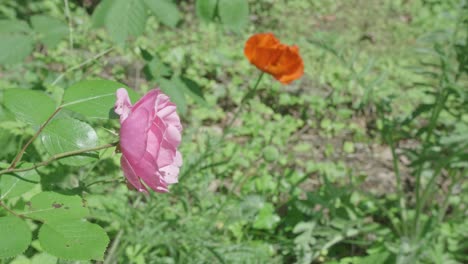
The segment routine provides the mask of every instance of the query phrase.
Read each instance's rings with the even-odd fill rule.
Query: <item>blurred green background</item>
[[[25,1],[1,0],[0,8],[0,91],[17,87],[44,91],[58,99],[67,87],[80,80],[102,78],[124,83],[141,94],[155,87],[161,87],[177,104],[185,128],[181,148],[185,162],[178,182],[168,194],[143,195],[127,190],[120,168],[119,156],[109,151],[102,154],[101,159],[86,167],[72,168],[54,164],[44,168],[39,189],[81,194],[92,211],[92,221],[104,227],[111,239],[104,263],[450,263],[466,263],[468,224],[466,220],[468,125],[467,105],[468,9],[466,0],[304,0],[220,1],[123,0]],[[260,72],[243,56],[243,47],[249,36],[261,32],[272,32],[284,43],[298,45],[305,65],[304,77],[285,87],[268,75],[263,79],[257,92],[236,121],[231,133],[223,137],[223,129],[232,117],[248,87],[254,84]],[[9,162],[33,132],[0,108],[0,161]],[[403,221],[399,199],[404,196],[408,204],[408,221],[415,216],[414,190],[418,184],[431,187],[432,199],[423,207],[422,232],[416,236],[401,233],[398,227]],[[58,263],[34,244],[22,255],[0,263]],[[441,109],[433,110],[444,86],[453,90]],[[43,147],[36,143],[25,157],[33,162],[40,159]],[[428,165],[438,160],[450,160],[450,164],[438,171]],[[96,123],[94,127],[115,126],[116,122]],[[104,143],[110,132],[102,129],[100,136]],[[396,172],[401,178],[402,190],[398,190]],[[438,174],[432,186],[431,176],[435,170]],[[421,181],[415,181],[417,172]]]

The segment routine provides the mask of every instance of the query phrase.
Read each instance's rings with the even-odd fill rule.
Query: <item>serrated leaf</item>
[[[28,25],[23,21],[13,20],[0,20],[0,64],[13,64],[21,62],[32,52],[34,45],[34,39],[30,33],[30,29]]]
[[[181,15],[176,4],[170,0],[143,0],[146,5],[160,22],[170,27],[175,27],[180,19]]]
[[[15,216],[7,216],[5,217],[0,217],[0,258],[8,258],[13,257],[22,253],[27,249],[31,242],[32,235],[30,229],[26,223],[22,220]]]
[[[43,249],[50,254],[51,254],[60,258],[71,260],[103,260],[105,251],[109,242],[109,239],[105,231],[98,225],[83,221],[76,220],[74,221],[57,221],[50,224],[44,224],[39,231],[39,240]]]
[[[105,25],[109,32],[110,37],[117,43],[122,43],[127,40],[129,36],[137,36],[141,35],[144,30],[146,24],[147,16],[147,11],[143,1],[139,0],[114,0],[112,5],[109,10],[105,21]]]
[[[218,5],[218,13],[220,17],[223,24],[228,27],[235,29],[239,29],[243,27],[248,23],[249,17],[249,8],[247,0],[219,0]]]
[[[177,77],[175,77],[170,80],[163,78],[159,80],[159,85],[161,89],[165,94],[169,96],[171,101],[176,104],[177,108],[177,111],[182,114],[185,114],[186,110],[186,102],[184,93],[184,89],[181,85],[180,82]]]
[[[206,22],[210,22],[214,20],[216,10],[217,0],[197,0],[196,3],[196,12],[199,18]]]
[[[63,220],[79,220],[89,215],[89,212],[83,199],[76,195],[72,196],[51,192],[42,192],[32,197],[30,202],[29,202],[23,215],[35,219],[48,223],[49,222]]]
[[[89,148],[96,147],[98,143],[98,137],[94,129],[86,123],[72,118],[59,118],[53,120],[46,126],[41,134],[41,140],[47,152],[52,155]],[[81,166],[94,161],[98,157],[97,152],[87,152],[81,154],[63,158],[59,160],[60,163],[72,166]]]
[[[48,48],[52,48],[56,46],[68,33],[68,27],[65,22],[55,18],[43,15],[36,15],[31,17],[31,23],[34,30],[39,33],[41,42],[45,44]]]
[[[41,92],[23,89],[9,89],[4,91],[3,101],[5,106],[13,113],[18,120],[22,121],[31,125],[35,128],[37,128],[48,119],[51,114],[55,111],[56,107],[54,101],[49,97],[45,94]]]
[[[94,28],[102,27],[104,26],[110,9],[111,9],[113,2],[113,0],[104,0],[100,2],[99,3],[93,12],[92,17],[92,23]]]
[[[117,82],[106,80],[87,80],[76,83],[67,89],[65,91],[62,106],[66,109],[79,113],[90,119],[104,119],[115,118],[119,117],[114,113],[114,106],[116,99],[116,90],[119,88],[127,88],[127,86]],[[132,101],[138,99],[138,95],[128,88],[127,90]]]
[[[39,183],[40,177],[38,173],[34,169],[29,171],[16,173],[14,174],[5,174],[1,175],[0,180],[0,200],[16,197],[21,195],[32,189],[35,185]],[[31,166],[31,164],[22,164],[22,167],[27,167]]]

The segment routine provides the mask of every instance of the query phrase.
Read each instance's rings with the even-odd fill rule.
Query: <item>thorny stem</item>
[[[47,165],[57,160],[67,157],[75,155],[84,153],[98,150],[112,147],[116,146],[119,142],[113,142],[115,143],[111,143],[95,147],[82,149],[61,153],[53,156],[46,160],[36,164],[30,167],[22,168],[9,168],[4,170],[0,170],[0,175],[7,173],[13,173],[27,171],[35,169],[35,168]]]
[[[13,169],[17,166],[16,165],[21,159],[28,146],[36,139],[43,130],[44,128],[53,118],[62,108],[60,107],[58,107],[49,117],[40,127],[36,133],[33,136],[23,147],[16,156],[10,165],[8,169],[9,170]]]

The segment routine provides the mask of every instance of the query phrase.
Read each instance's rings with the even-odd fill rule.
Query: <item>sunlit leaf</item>
[[[22,61],[32,52],[34,45],[34,40],[29,27],[24,21],[10,20],[0,20],[0,64],[13,64],[18,63]]]
[[[103,260],[105,251],[109,242],[109,239],[105,231],[99,226],[85,221],[77,220],[73,220],[71,221],[56,221],[44,224],[39,231],[39,240],[43,249],[49,253],[60,258],[71,260]]]
[[[4,104],[15,116],[19,120],[27,123],[31,125],[35,128],[37,128],[48,119],[49,116],[55,111],[56,107],[54,101],[49,97],[45,94],[41,92],[23,89],[9,89],[4,92],[3,100]]]
[[[37,254],[35,254],[31,259],[31,264],[57,264],[57,257],[56,257],[44,252]]]
[[[92,22],[94,27],[103,27],[107,18],[110,9],[111,9],[113,2],[113,0],[101,0],[95,9],[92,15]]]
[[[45,44],[48,48],[52,48],[56,46],[68,33],[68,27],[65,22],[55,18],[43,15],[36,15],[31,17],[31,23],[34,30],[39,33],[41,42]]]
[[[249,17],[249,8],[247,0],[219,0],[218,7],[218,12],[222,22],[226,26],[235,29],[239,29],[243,27],[248,23]]]
[[[6,258],[13,257],[22,253],[26,250],[31,242],[32,235],[30,229],[26,223],[22,220],[15,216],[7,216],[5,217],[0,217],[0,258]]]
[[[140,0],[114,0],[106,16],[105,25],[112,39],[113,40],[118,43],[122,43],[126,40],[131,36],[135,37],[141,35],[145,28],[147,17],[147,10],[145,4]]]
[[[87,80],[76,83],[67,89],[65,91],[62,106],[65,108],[81,114],[90,119],[106,119],[119,117],[114,112],[114,106],[116,99],[116,90],[119,88],[127,88],[126,85],[117,82],[106,80]],[[127,90],[132,101],[138,100],[138,95],[128,88]]]
[[[78,196],[72,196],[51,192],[41,192],[33,197],[27,205],[23,214],[28,217],[46,222],[62,220],[79,220],[89,215],[89,213],[84,200]]]
[[[213,21],[215,14],[216,10],[217,0],[197,0],[196,3],[196,12],[199,18],[201,18],[203,21],[208,22]]]
[[[266,203],[263,207],[258,213],[255,219],[253,227],[259,229],[265,229],[270,230],[276,227],[280,220],[280,218],[276,213],[274,208],[272,204],[268,203]]]
[[[19,196],[32,189],[35,185],[39,183],[40,177],[38,173],[34,170],[29,171],[16,173],[6,174],[1,175],[0,180],[0,201],[6,198],[10,198]],[[22,167],[28,167],[33,164],[22,164]]]
[[[176,4],[170,0],[144,0],[145,4],[161,23],[171,27],[175,27],[180,19],[180,14],[178,8]]]
[[[47,151],[50,155],[60,154],[66,152],[89,148],[96,147],[98,143],[98,136],[92,127],[86,123],[72,118],[58,118],[50,122],[45,128],[41,134],[41,139]],[[97,152],[88,152],[60,159],[59,161],[64,164],[72,166],[81,166],[93,161],[98,157]]]

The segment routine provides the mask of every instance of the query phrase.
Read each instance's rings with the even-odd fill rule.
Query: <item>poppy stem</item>
[[[55,161],[63,158],[80,154],[88,152],[95,151],[112,147],[117,146],[118,142],[115,142],[111,143],[95,147],[76,150],[62,153],[54,155],[48,159],[44,161],[37,163],[32,166],[23,168],[9,168],[2,170],[0,170],[0,175],[7,173],[14,173],[32,170],[39,167],[47,165]]]
[[[261,72],[254,86],[248,90],[241,100],[240,105],[237,109],[233,116],[231,120],[227,125],[224,130],[223,137],[228,134],[229,131],[243,109],[243,107],[247,101],[253,97],[258,87],[261,80],[264,75],[264,72]]]

